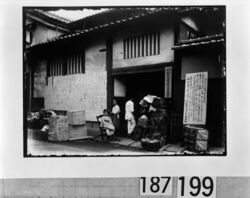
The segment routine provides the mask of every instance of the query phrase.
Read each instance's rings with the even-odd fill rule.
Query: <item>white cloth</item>
[[[125,120],[131,120],[133,116],[134,108],[134,103],[130,100],[128,100],[125,105]]]
[[[159,97],[152,95],[148,95],[144,97],[143,100],[147,101],[148,103],[152,104],[154,99]]]
[[[130,115],[132,115],[130,120],[127,120],[127,124],[128,134],[130,134],[134,131],[136,124],[133,114]]]
[[[125,120],[127,120],[127,124],[128,134],[130,134],[134,131],[136,124],[133,114],[134,110],[134,103],[130,100],[126,102],[125,107]]]
[[[120,107],[116,104],[117,105],[113,106],[112,111],[111,113],[118,116],[119,119]]]
[[[151,112],[156,112],[158,110],[156,108],[151,105],[150,106],[148,111],[150,112],[153,111]]]
[[[114,130],[112,130],[106,129],[106,132],[107,136],[111,136],[114,135]]]

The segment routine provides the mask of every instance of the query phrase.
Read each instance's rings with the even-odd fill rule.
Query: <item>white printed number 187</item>
[[[180,198],[195,198],[193,197],[202,198],[216,198],[216,178],[206,176],[208,177],[180,177],[178,178],[177,197]]]

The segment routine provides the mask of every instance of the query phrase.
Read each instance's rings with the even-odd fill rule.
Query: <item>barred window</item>
[[[55,57],[50,57],[49,60],[49,76],[53,76],[64,75],[63,66],[63,58],[58,56],[53,56]]]
[[[56,55],[58,56],[52,56],[49,58],[48,76],[52,76],[67,75],[74,74],[85,73],[84,58],[84,52],[75,52],[67,54],[65,56],[61,55],[62,56]]]
[[[123,58],[126,59],[142,57],[147,56],[151,56],[160,54],[160,32],[152,32],[154,33],[149,33],[142,35],[131,36],[123,39]]]
[[[66,64],[67,70],[67,74],[77,74],[86,72],[84,70],[84,52],[74,52],[76,53],[72,53],[67,56]]]

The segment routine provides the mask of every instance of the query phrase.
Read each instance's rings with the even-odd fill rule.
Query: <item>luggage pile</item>
[[[56,115],[54,111],[42,109],[38,110],[34,112],[32,112],[28,115],[27,119],[28,127],[31,129],[42,129],[46,124],[47,126],[48,122],[51,118],[51,117]]]
[[[188,147],[186,148],[191,151],[202,152],[204,152],[208,150],[208,145],[209,131],[206,129],[199,127],[187,125],[185,126],[184,127],[184,145]]]
[[[36,111],[38,112],[32,112],[28,115],[27,119],[28,127],[31,129],[41,129],[42,121],[43,118],[42,115],[41,111]]]
[[[67,141],[68,139],[68,121],[67,116],[55,116],[51,118],[49,122],[48,139],[50,141]]]
[[[143,114],[142,115],[138,120],[138,124],[136,128],[135,134],[139,134],[137,140],[140,139],[142,147],[146,149],[147,150],[153,151],[157,151],[163,146],[167,143],[167,135],[168,137],[167,130],[167,118],[166,107],[164,99],[162,98],[156,97],[158,96],[146,95],[140,102]],[[143,118],[146,117],[147,122],[142,122],[142,118]]]
[[[89,138],[87,135],[87,131],[85,115],[85,111],[68,111],[66,116],[54,116],[49,120],[48,135],[48,140],[51,141],[63,141],[76,140],[80,139]]]

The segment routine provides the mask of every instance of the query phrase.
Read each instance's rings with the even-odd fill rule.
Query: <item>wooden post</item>
[[[31,112],[32,111],[33,99],[34,93],[33,95],[34,91],[34,64],[33,57],[31,57],[31,61],[29,65],[30,67],[30,71],[29,69],[30,73],[30,90],[29,95],[30,101],[29,99],[30,105],[29,103],[30,107]]]
[[[182,98],[179,98],[180,87],[181,75],[181,52],[175,50],[174,53],[174,63],[172,71],[172,104],[172,115],[178,114],[182,114],[184,112],[180,112],[181,107],[180,109],[179,105],[183,103],[182,102],[178,100],[182,100]],[[179,28],[179,20],[178,17],[175,21],[174,28],[174,43],[177,43],[178,41],[180,31]],[[173,123],[170,124],[172,124],[170,133],[171,135],[171,141],[176,141],[176,139],[178,136],[179,135],[173,133],[177,133],[177,131],[173,131],[174,127],[173,128]],[[170,121],[173,122],[173,119]]]
[[[106,49],[107,47],[106,55],[106,61],[107,79],[107,108],[111,110],[112,106],[112,102],[114,89],[114,80],[112,75],[113,61],[113,42],[112,38],[107,38],[106,43]]]

